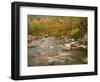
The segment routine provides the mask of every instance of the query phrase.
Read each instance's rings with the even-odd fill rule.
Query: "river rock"
[[[38,43],[31,42],[32,43],[28,43],[28,48],[31,48],[39,46],[36,44]]]
[[[51,65],[52,64],[54,64],[55,60],[53,57],[49,57],[47,63]]]
[[[73,46],[78,43],[76,42],[72,42],[68,44],[72,45],[70,46]]]
[[[71,45],[69,44],[65,44],[64,47],[65,50],[71,50]]]
[[[32,48],[34,46],[30,43],[28,43],[28,48]]]
[[[88,59],[87,57],[85,58],[84,58],[83,62],[87,63]]]
[[[28,35],[28,38],[31,38],[31,35]]]
[[[60,47],[61,49],[66,51],[67,50],[71,50],[71,45],[69,44],[65,44],[63,45],[59,45],[59,49]]]
[[[54,57],[50,57],[47,62],[48,62],[49,65],[58,65],[65,64],[65,60],[61,59],[60,57],[58,58]]]
[[[84,45],[81,45],[77,47],[79,47],[85,49],[88,47]]]
[[[29,44],[32,40],[31,38],[28,38],[28,39]]]

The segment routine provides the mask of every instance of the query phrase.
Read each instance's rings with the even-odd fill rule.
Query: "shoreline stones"
[[[81,41],[78,40],[76,41],[74,39],[68,39],[67,37],[63,36],[61,38],[65,38],[65,40],[64,39],[61,39],[60,40],[58,38],[55,38],[55,37],[51,36],[50,37],[48,35],[45,35],[45,36],[31,36],[31,35],[28,35],[28,48],[32,48],[33,47],[35,47],[38,44],[40,45],[43,45],[41,43],[47,42],[48,39],[48,44],[51,43],[49,41],[55,41],[55,45],[60,47],[61,49],[63,49],[63,50],[73,50],[73,49],[87,49],[87,46],[84,44],[83,43],[80,43]],[[56,42],[59,44],[57,45]],[[36,43],[36,41],[39,43]],[[51,48],[51,46],[50,47]],[[58,42],[57,41],[58,41]],[[34,43],[34,44],[33,44]]]

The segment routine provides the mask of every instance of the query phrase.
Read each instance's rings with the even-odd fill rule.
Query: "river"
[[[87,55],[87,51],[86,49],[70,50],[65,50],[61,47],[60,46],[64,40],[60,40],[56,38],[52,37],[48,37],[44,38],[45,37],[38,39],[34,40],[33,39],[31,43],[35,44],[35,46],[31,48],[28,48],[28,66],[41,66],[56,65],[70,65],[83,64],[87,64],[87,57],[88,59]]]

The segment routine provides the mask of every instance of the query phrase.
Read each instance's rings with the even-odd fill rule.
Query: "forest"
[[[39,15],[28,15],[28,49],[28,66],[32,66],[49,65],[55,65],[78,64],[86,64],[87,62],[87,50],[88,38],[87,39],[88,32],[87,34],[88,28],[88,19],[87,17],[83,17],[67,16],[57,16]]]
[[[73,17],[57,16],[33,16],[29,15],[28,18],[28,34],[31,35],[37,35],[35,36],[42,35],[57,36],[62,36],[62,35],[72,38],[76,39],[81,38],[85,35],[87,35],[87,17]]]

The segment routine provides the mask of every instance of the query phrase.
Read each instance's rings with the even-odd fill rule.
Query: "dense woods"
[[[81,38],[85,35],[87,35],[87,17],[74,17],[58,16],[33,16],[29,15],[28,18],[28,31],[29,35],[37,35],[35,36],[42,35],[57,36],[61,36],[63,35],[71,38],[78,39],[76,38]]]

